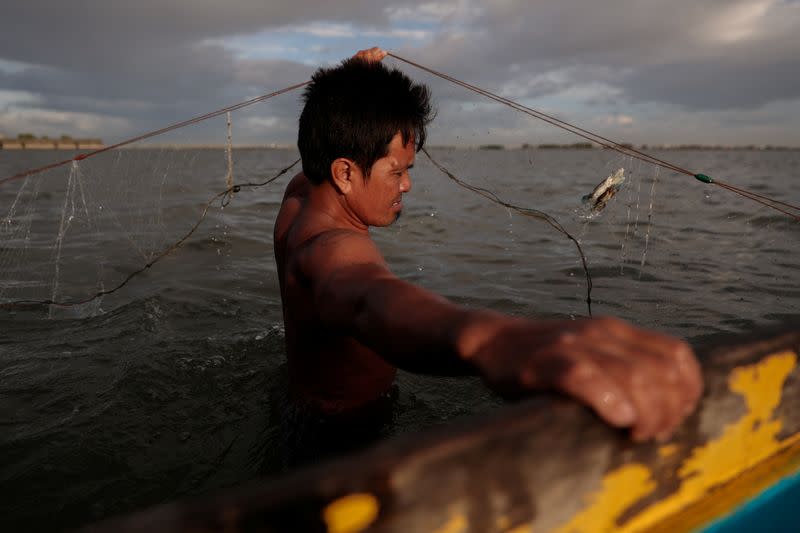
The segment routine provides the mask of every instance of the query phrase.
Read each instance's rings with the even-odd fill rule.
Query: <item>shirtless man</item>
[[[363,51],[335,68],[317,70],[304,95],[305,106],[300,119],[298,142],[304,169],[288,185],[275,226],[274,243],[283,304],[291,397],[324,413],[346,412],[368,404],[391,388],[397,368],[440,375],[479,373],[488,385],[501,394],[514,395],[527,391],[555,390],[583,402],[613,427],[630,428],[633,440],[666,439],[695,407],[703,389],[700,371],[691,348],[683,341],[612,318],[574,320],[530,320],[486,310],[467,309],[394,276],[369,234],[369,226],[390,226],[401,214],[403,195],[411,190],[410,170],[425,139],[425,128],[431,117],[428,89],[379,63],[386,53],[376,48]]]

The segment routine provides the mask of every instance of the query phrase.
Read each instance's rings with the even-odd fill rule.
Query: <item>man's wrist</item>
[[[502,329],[508,327],[511,321],[516,320],[509,317],[493,311],[483,310],[469,311],[458,331],[456,342],[456,350],[459,358],[474,366],[477,364],[476,357],[488,343],[498,335]]]

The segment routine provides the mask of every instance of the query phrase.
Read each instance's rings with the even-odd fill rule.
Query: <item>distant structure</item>
[[[63,135],[57,139],[50,138],[47,136],[38,137],[29,133],[23,133],[14,138],[6,138],[0,134],[0,150],[20,150],[24,149],[39,150],[92,150],[104,148],[105,146],[101,138],[74,138],[68,135]]]

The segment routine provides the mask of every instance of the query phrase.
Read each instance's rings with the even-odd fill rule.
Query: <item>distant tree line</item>
[[[69,135],[64,134],[57,138],[52,138],[46,135],[40,136],[30,133],[21,133],[17,135],[16,140],[23,143],[30,142],[56,142],[67,143],[78,142],[85,143],[102,144],[102,139],[98,138],[75,138]]]
[[[579,143],[565,144],[540,144],[536,146],[536,148],[543,149],[591,149],[595,146],[591,143],[587,142],[577,142]],[[527,144],[523,144],[522,147],[523,149],[528,148],[533,148],[534,146]]]

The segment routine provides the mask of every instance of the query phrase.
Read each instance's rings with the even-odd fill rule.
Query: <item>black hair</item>
[[[415,138],[417,152],[423,147],[426,136],[426,127],[433,117],[429,89],[424,85],[415,83],[399,70],[388,68],[379,62],[370,62],[352,57],[333,68],[321,68],[315,72],[303,95],[305,104],[299,120],[298,144],[304,173],[312,183],[320,184],[329,177],[332,162],[341,156],[353,160],[367,177],[373,164],[388,153],[388,146],[396,134],[400,133],[404,144]]]

